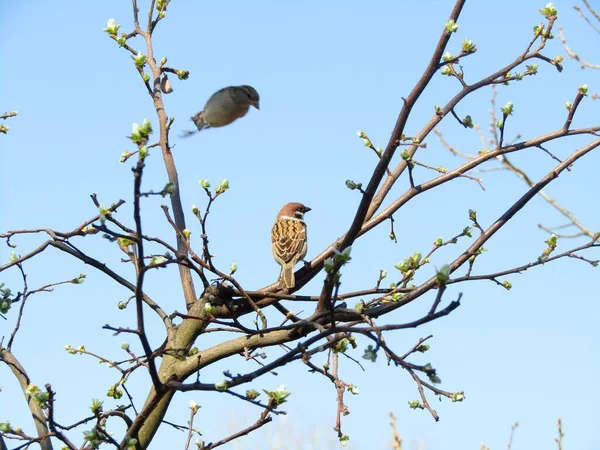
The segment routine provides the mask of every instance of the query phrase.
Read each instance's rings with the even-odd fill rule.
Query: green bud
[[[539,10],[539,12],[543,15],[547,17],[552,16],[556,16],[558,12],[553,3],[547,3],[545,7]]]
[[[438,285],[442,286],[446,284],[449,280],[450,278],[450,269],[449,265],[445,264],[438,270],[436,274],[436,278]]]
[[[199,180],[199,184],[205,189],[209,189],[210,187],[210,182],[208,180],[202,179],[203,180]]]
[[[192,232],[188,229],[187,228],[183,230],[182,229],[182,233],[186,240],[189,240]]]
[[[84,281],[86,277],[86,275],[85,273],[81,273],[78,277],[72,280],[71,279],[71,283],[76,284],[82,284]]]
[[[459,27],[453,19],[450,19],[446,24],[446,30],[452,33],[457,31]]]
[[[142,122],[141,130],[144,136],[149,136],[153,131],[151,123],[148,119],[144,119],[143,124]]]
[[[437,375],[433,374],[428,374],[428,377],[430,381],[434,384],[441,384],[441,380]]]
[[[461,402],[465,400],[465,395],[461,392],[456,392],[458,393],[454,393],[452,397],[452,402]]]
[[[12,303],[13,302],[9,299],[5,298],[0,301],[0,313],[5,314],[10,310]]]
[[[153,256],[151,259],[149,266],[158,266],[163,264],[166,262],[166,258],[162,256]]]
[[[451,60],[455,57],[449,52],[447,52],[442,56],[442,60],[446,62]]]
[[[125,152],[121,154],[121,157],[120,162],[122,163],[126,162],[129,157],[131,157],[131,153],[127,151],[125,151]]]
[[[365,350],[363,355],[362,358],[368,360],[372,362],[375,362],[377,358],[377,353],[373,346],[369,345]]]
[[[399,302],[405,296],[401,293],[393,293],[391,297],[392,301],[397,302]]]
[[[73,347],[68,344],[67,344],[62,347],[70,354],[76,354],[77,352]]]
[[[350,255],[352,250],[352,246],[348,246],[350,247],[347,247],[341,252],[336,249],[334,249],[335,257],[334,256],[335,261],[341,264],[342,265],[344,265],[352,259]]]
[[[110,18],[107,23],[107,27],[102,30],[110,35],[116,35],[121,25],[117,25],[114,19]]]
[[[345,338],[343,339],[342,339],[334,346],[333,350],[334,352],[345,353],[347,350],[349,341],[347,341],[349,340]]]
[[[162,191],[163,195],[163,196],[168,195],[174,195],[175,193],[175,187],[174,183],[170,182],[166,184]]]
[[[84,440],[90,442],[94,447],[98,447],[101,441],[98,435],[98,433],[97,429],[93,428],[93,429],[86,431],[83,432]]]
[[[347,188],[351,190],[361,189],[362,187],[362,183],[357,183],[352,180],[346,180],[346,182],[345,183]]]
[[[238,266],[234,263],[233,263],[231,264],[230,265],[230,274],[232,275],[238,270]]]
[[[580,86],[578,90],[578,92],[582,95],[587,95],[588,89],[588,88],[587,84],[583,84],[585,85]]]
[[[132,56],[133,59],[136,66],[142,68],[140,67],[144,67],[147,62],[147,56],[141,53],[139,53],[135,56]]]
[[[254,400],[260,396],[260,393],[257,391],[253,389],[246,391],[246,398],[250,400]]]
[[[329,258],[324,261],[324,268],[326,272],[327,273],[331,273],[334,267],[334,262],[333,258]]]
[[[472,40],[470,40],[464,39],[462,43],[462,51],[466,53],[472,53],[476,51],[476,47]]]
[[[509,116],[512,115],[514,108],[514,107],[513,103],[509,101],[505,106],[501,108],[501,110],[505,116]]]
[[[112,385],[109,389],[107,393],[107,396],[118,400],[122,397],[123,393],[122,389],[116,385]]]
[[[280,385],[276,390],[272,391],[262,390],[268,395],[269,399],[273,400],[276,405],[279,405],[285,403],[287,398],[291,393],[287,391],[285,385]]]
[[[101,413],[103,409],[103,401],[93,398],[90,407],[91,412],[96,415]]]
[[[544,241],[548,246],[554,249],[556,247],[557,243],[557,239],[558,239],[557,235],[553,234],[552,233],[551,237]]]
[[[419,401],[417,400],[409,400],[408,403],[411,409],[416,409],[421,407],[421,405]]]

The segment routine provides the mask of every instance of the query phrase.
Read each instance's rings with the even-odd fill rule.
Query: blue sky
[[[164,99],[168,115],[176,118],[172,140],[189,227],[197,238],[201,232],[189,213],[192,204],[205,205],[198,179],[230,180],[231,189],[214,204],[209,230],[213,254],[223,269],[236,262],[238,279],[249,290],[274,282],[279,270],[271,255],[269,231],[277,211],[288,200],[308,204],[309,259],[346,231],[360,198],[344,186],[346,178],[366,183],[376,160],[355,133],[364,130],[375,144],[384,148],[403,101],[424,69],[451,8],[451,2],[305,2],[258,1],[172,2],[154,37],[156,57],[168,56],[168,65],[191,71],[189,81],[171,80],[175,91]],[[341,376],[359,387],[360,396],[345,398],[351,413],[343,421],[353,449],[390,448],[389,412],[393,410],[407,447],[447,450],[478,449],[482,441],[494,450],[505,448],[513,422],[520,421],[512,449],[552,448],[558,416],[563,417],[566,449],[590,450],[599,448],[597,407],[600,395],[590,384],[600,368],[598,318],[598,270],[580,261],[566,260],[508,278],[514,286],[511,292],[483,281],[448,288],[447,301],[463,293],[462,305],[448,317],[419,328],[388,335],[387,341],[403,353],[421,337],[433,334],[430,352],[411,361],[419,364],[431,361],[442,379],[441,389],[466,392],[467,400],[459,405],[429,397],[442,419],[437,424],[426,412],[409,410],[407,400],[419,397],[414,384],[406,372],[386,365],[383,356],[363,371],[344,359]],[[103,205],[126,199],[118,217],[131,223],[132,164],[119,164],[120,153],[133,148],[127,138],[132,122],[157,121],[151,102],[129,56],[101,31],[112,17],[128,31],[132,28],[131,5],[125,1],[51,2],[24,0],[4,5],[0,23],[3,34],[0,46],[4,70],[0,71],[1,111],[19,110],[19,116],[6,122],[11,131],[0,137],[0,230],[46,227],[68,231],[97,213],[88,195],[96,192]],[[86,283],[34,296],[26,306],[26,317],[13,349],[38,386],[49,382],[57,392],[59,421],[66,424],[87,414],[91,397],[101,398],[117,376],[90,358],[68,355],[61,347],[68,343],[117,359],[125,358],[120,346],[126,338],[101,330],[103,324],[133,325],[133,311],[120,312],[115,305],[129,294],[111,284],[107,278],[56,252],[48,252],[25,265],[31,287],[88,273]],[[475,209],[482,225],[490,225],[527,187],[509,172],[485,172],[485,192],[471,181],[460,179],[417,198],[395,215],[398,244],[389,242],[387,224],[376,229],[357,242],[343,277],[345,292],[374,285],[379,269],[393,270],[393,265],[416,251],[427,252],[436,238],[455,236],[468,224],[468,209]],[[457,54],[463,38],[474,40],[479,51],[462,61],[468,83],[475,81],[512,61],[531,40],[533,26],[542,22],[541,3],[511,0],[503,2],[468,1],[448,50]],[[587,82],[592,93],[599,91],[599,75],[566,60],[563,74],[542,63],[538,75],[499,89],[497,106],[513,101],[516,109],[507,126],[507,136],[533,137],[558,129],[566,119],[565,101],[572,101],[579,86]],[[259,389],[286,384],[291,392],[286,420],[273,420],[267,433],[334,436],[335,392],[330,382],[307,372],[303,366],[291,366],[250,386]],[[489,250],[479,261],[478,273],[487,273],[534,261],[546,245],[537,224],[558,225],[565,221],[538,197],[485,246]],[[176,137],[212,93],[223,86],[250,83],[261,93],[261,107],[227,128],[209,130],[184,141]],[[232,420],[242,427],[254,422],[260,411],[220,394],[179,394],[167,419],[184,424],[190,398],[202,405],[197,424],[207,440],[217,440],[233,430]],[[592,230],[600,231],[600,215],[597,205],[599,151],[593,151],[550,186],[547,191]],[[436,104],[443,104],[460,89],[457,81],[437,75],[415,109],[405,132],[414,135],[430,117]],[[570,45],[583,56],[594,57],[600,41],[567,2],[555,2]],[[0,368],[0,419],[32,430],[18,387],[6,367]],[[185,310],[174,270],[152,272],[146,288],[168,311]],[[130,278],[134,275],[115,245],[93,237],[77,244]],[[481,150],[480,138],[448,117],[439,128],[453,145],[471,154]],[[475,92],[456,112],[488,128],[490,89]],[[159,206],[166,200],[153,197],[143,202],[145,233],[173,237]],[[432,135],[416,159],[437,166],[456,167],[462,160],[449,154]],[[511,158],[537,180],[555,165],[544,153],[530,150]],[[167,179],[157,151],[148,160],[144,181],[145,189],[161,190]],[[409,322],[429,310],[429,296],[387,317],[386,322]],[[183,448],[185,435],[164,425],[151,448]],[[597,125],[599,103],[584,99],[573,127]],[[255,367],[237,360],[202,372],[204,382],[220,381],[222,370],[247,371]],[[551,143],[548,148],[562,158],[589,140],[573,139]],[[440,252],[423,277],[465,250],[459,245]],[[259,431],[233,448],[264,448],[265,431]],[[159,323],[149,318],[150,340],[158,346],[163,338]],[[18,291],[18,272],[2,273],[0,280]],[[40,238],[20,238],[17,253],[26,253]],[[140,378],[133,390],[139,403],[147,390],[147,380]],[[548,56],[566,55],[557,39],[545,50]],[[0,335],[10,335],[15,313],[0,325]],[[319,292],[321,275],[302,290],[303,294]],[[409,184],[403,177],[393,192],[399,196]],[[214,336],[201,337],[198,347],[213,345]],[[0,261],[7,262],[10,249],[0,246]],[[423,169],[415,174],[419,181],[434,176]],[[576,244],[562,240],[558,251]],[[291,305],[296,313],[311,305]],[[360,340],[355,358],[368,343]],[[586,256],[598,260],[598,250]]]

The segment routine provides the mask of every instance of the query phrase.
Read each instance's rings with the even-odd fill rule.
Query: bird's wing
[[[303,222],[299,220],[280,218],[275,223],[272,230],[272,235],[273,253],[276,259],[283,265],[284,263],[297,262],[301,256],[306,243],[306,226]]]

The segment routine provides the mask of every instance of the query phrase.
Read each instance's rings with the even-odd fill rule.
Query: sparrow
[[[244,85],[242,86],[232,86],[226,87],[218,91],[211,96],[206,103],[203,110],[191,118],[199,131],[205,128],[225,126],[242,117],[247,114],[250,105],[259,110],[259,94],[252,86]],[[195,131],[185,131],[182,137],[187,137],[197,132]]]
[[[297,202],[292,202],[283,206],[279,213],[273,226],[271,236],[273,256],[276,261],[282,268],[279,284],[280,287],[289,289],[294,288],[295,284],[294,267],[296,263],[304,258],[307,252],[307,227],[303,219],[305,213],[312,209]]]

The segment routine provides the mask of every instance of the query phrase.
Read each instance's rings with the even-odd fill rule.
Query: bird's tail
[[[208,127],[208,126],[204,120],[203,113],[204,112],[201,112],[190,118],[193,121],[197,128],[197,130],[188,130],[181,132],[180,137],[185,138],[190,136],[200,131],[204,128]]]
[[[281,275],[280,286],[289,289],[295,288],[295,284],[294,265],[289,265],[291,266],[286,266],[282,267],[282,271]]]
[[[204,116],[203,112],[201,112],[190,118],[194,123],[199,131],[208,126],[204,120]]]

